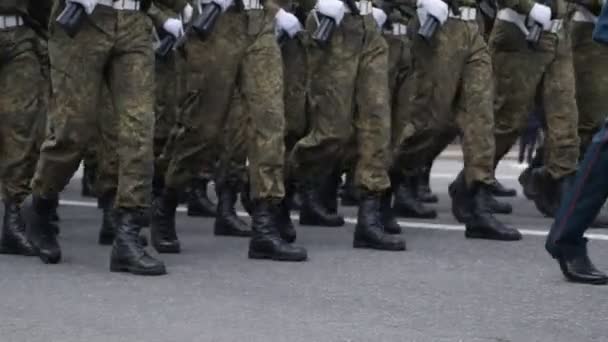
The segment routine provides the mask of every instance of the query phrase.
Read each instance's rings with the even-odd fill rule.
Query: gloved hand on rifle
[[[66,0],[67,3],[76,3],[82,5],[85,11],[88,15],[92,14],[97,4],[97,0]]]
[[[193,8],[190,4],[186,4],[186,5],[182,11],[181,16],[183,24],[187,24],[191,21],[193,14]]]
[[[184,35],[184,30],[183,26],[182,21],[178,20],[179,19],[170,18],[163,23],[163,29],[167,32],[172,35],[177,39]]]
[[[387,18],[387,14],[381,9],[375,7],[373,8],[372,9],[372,15],[375,20],[380,30],[383,27],[386,22]]]
[[[217,5],[221,8],[222,12],[224,12],[232,5],[234,1],[232,0],[212,0],[211,2],[215,3]]]
[[[286,33],[290,38],[294,38],[298,32],[302,31],[303,28],[300,22],[296,16],[280,8],[275,17],[275,26],[280,35],[281,31]]]
[[[417,3],[419,18],[422,24],[426,19],[426,15],[429,15],[433,17],[438,20],[441,25],[442,25],[447,21],[449,13],[449,8],[446,2],[439,0],[418,0]]]
[[[335,21],[336,25],[340,24],[344,16],[345,12],[345,8],[343,2],[339,0],[318,0],[316,7],[317,12],[323,15],[333,19]]]
[[[551,8],[547,6],[542,4],[536,3],[532,8],[528,16],[535,22],[539,24],[543,27],[543,30],[549,30],[551,27],[551,21],[552,13]]]

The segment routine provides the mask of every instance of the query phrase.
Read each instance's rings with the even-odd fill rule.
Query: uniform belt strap
[[[367,15],[372,13],[372,11],[373,5],[371,1],[367,0],[357,1],[356,4],[360,15]],[[351,11],[349,7],[345,4],[344,3],[345,13],[351,13]]]
[[[393,25],[392,23],[392,29],[390,30],[384,30],[385,34],[396,36],[402,36],[407,35],[407,26],[403,24],[398,23],[394,23]]]
[[[521,30],[523,34],[527,36],[530,33],[525,23],[526,16],[519,13],[509,8],[505,8],[498,11],[497,15],[497,19],[504,21],[509,22],[515,25]]]
[[[24,22],[22,17],[18,15],[0,15],[0,29],[5,29],[12,28],[24,25]]]

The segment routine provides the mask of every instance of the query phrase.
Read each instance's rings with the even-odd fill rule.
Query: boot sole
[[[58,264],[61,260],[61,254],[57,256],[50,256],[38,253],[38,256],[44,264]]]
[[[308,260],[307,256],[299,258],[291,258],[282,256],[278,256],[273,254],[261,253],[262,252],[249,251],[248,254],[249,259],[265,260],[269,260],[285,262],[302,262]]]
[[[120,273],[130,273],[135,275],[152,276],[158,276],[167,274],[165,267],[161,267],[150,269],[145,269],[134,268],[130,266],[112,262],[110,266],[110,271]]]
[[[577,278],[566,275],[564,275],[567,280],[568,281],[572,283],[586,284],[593,285],[604,285],[608,284],[608,279],[605,278],[592,280],[584,279]]]
[[[520,236],[506,237],[490,235],[482,233],[465,231],[465,237],[471,239],[482,239],[486,240],[503,241],[517,241],[522,240],[522,237]]]
[[[401,246],[393,246],[389,247],[375,244],[363,241],[359,241],[355,240],[353,243],[353,248],[360,249],[369,249],[385,251],[403,251],[407,250],[405,245]]]

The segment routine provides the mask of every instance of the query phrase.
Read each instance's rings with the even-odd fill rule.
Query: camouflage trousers
[[[284,106],[282,97],[275,95],[283,93],[283,75],[280,52],[273,32],[274,13],[258,10],[243,12],[229,10],[219,18],[213,33],[205,42],[193,36],[186,46],[188,61],[186,69],[188,92],[178,115],[177,130],[171,137],[170,159],[165,182],[166,186],[175,189],[183,188],[193,177],[200,173],[201,165],[211,165],[217,160],[223,133],[229,119],[234,96],[241,96],[243,100],[243,110],[250,125],[246,152],[249,159],[249,175],[252,198],[282,198],[284,194],[283,178],[284,132]]]
[[[594,27],[594,23],[573,22],[571,29],[572,44],[576,90],[576,101],[579,115],[578,128],[578,132],[581,142],[581,153],[584,153],[586,147],[590,145],[592,137],[601,127],[608,114],[608,73],[608,66],[606,62],[608,59],[608,47],[593,41],[592,34]]]
[[[492,109],[492,65],[488,49],[479,26],[477,22],[449,19],[429,42],[416,35],[412,43],[412,52],[413,72],[412,77],[406,79],[400,91],[405,92],[397,98],[405,103],[396,105],[397,116],[409,119],[398,134],[394,150],[394,163],[404,169],[406,173],[414,173],[419,166],[428,166],[454,136],[455,131],[460,131],[463,138],[464,171],[467,184],[482,183],[490,183],[492,179],[494,145],[493,132],[494,119]]]
[[[70,38],[57,26],[52,26],[49,47],[52,68],[51,75],[53,89],[50,104],[47,136],[41,148],[40,157],[32,183],[33,193],[43,197],[50,197],[61,191],[69,181],[79,165],[87,146],[94,135],[99,104],[104,83],[108,85],[111,99],[117,118],[118,185],[116,206],[126,208],[144,208],[150,205],[153,158],[152,143],[154,128],[154,60],[151,35],[152,25],[150,20],[144,13],[137,11],[117,11],[108,7],[98,6],[75,38]]]
[[[490,42],[493,58],[496,90],[495,107],[495,138],[496,144],[495,161],[496,165],[511,148],[526,127],[528,115],[533,109],[535,97],[538,91],[544,109],[547,127],[545,145],[545,166],[552,177],[559,178],[575,171],[579,152],[578,123],[578,114],[575,98],[575,86],[572,53],[568,28],[562,28],[558,34],[544,33],[538,46],[534,48],[529,46],[523,33],[514,24],[498,20],[495,25]]]
[[[0,178],[2,189],[2,195],[5,201],[10,200],[19,203],[30,193],[30,182],[35,170],[41,134],[44,130],[48,81],[44,74],[44,63],[40,56],[44,54],[42,42],[33,30],[25,26],[0,30],[0,87],[0,157]]]
[[[388,48],[372,16],[358,16],[347,14],[334,33],[328,46],[324,48],[311,44],[309,57],[310,93],[309,130],[306,136],[297,142],[292,152],[290,160],[302,179],[326,179],[340,166],[348,142],[354,134],[357,154],[354,179],[357,187],[367,192],[382,192],[390,186],[387,171],[389,159],[390,117],[388,82]],[[316,29],[317,23],[312,15],[307,22],[307,27],[311,33]]]

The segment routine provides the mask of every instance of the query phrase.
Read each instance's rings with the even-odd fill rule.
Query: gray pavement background
[[[570,284],[564,281],[555,262],[543,250],[543,237],[526,235],[523,241],[512,243],[466,240],[461,231],[444,230],[441,226],[458,229],[449,212],[448,183],[461,166],[458,161],[440,160],[433,171],[433,188],[440,196],[440,218],[429,223],[439,224],[438,229],[405,229],[409,251],[403,253],[356,250],[351,248],[353,225],[340,228],[298,227],[299,243],[309,249],[310,262],[299,264],[251,261],[246,258],[247,239],[217,238],[212,235],[212,220],[189,218],[180,213],[178,221],[183,250],[181,255],[161,255],[171,273],[166,277],[146,278],[108,272],[109,248],[95,245],[101,215],[95,208],[80,206],[61,206],[61,239],[65,262],[48,267],[35,258],[0,256],[0,342],[83,342],[122,341],[129,342],[260,341],[329,342],[340,341],[521,342],[544,341],[551,342],[608,341],[608,288]],[[538,215],[530,203],[520,197],[508,200],[515,205],[515,215],[502,218],[514,226],[545,232],[551,222]],[[592,257],[600,268],[608,270],[608,241],[592,240],[590,246]],[[517,166],[511,162],[501,165],[499,176],[509,185],[516,186]],[[63,195],[63,200],[90,201],[79,197],[76,179]],[[355,217],[354,209],[344,208],[345,216]],[[594,230],[597,235],[608,237],[608,231]]]

